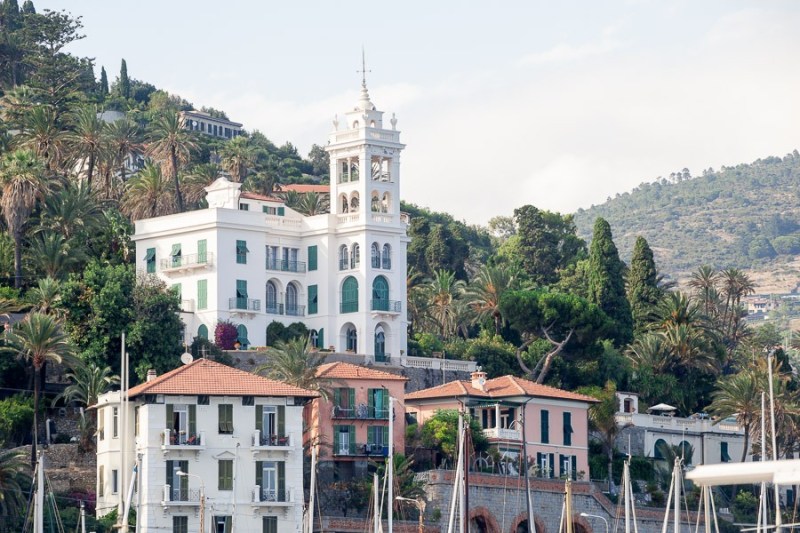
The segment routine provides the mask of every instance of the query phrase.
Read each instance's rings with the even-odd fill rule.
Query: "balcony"
[[[277,260],[268,260],[266,263],[266,270],[281,271],[283,272],[306,273],[306,263],[301,261]]]
[[[293,316],[300,317],[305,316],[305,305],[286,305],[286,316]]]
[[[284,315],[284,305],[280,303],[267,301],[265,308],[265,312],[269,314]]]
[[[334,455],[342,457],[350,456],[354,457],[361,456],[380,456],[384,457],[388,456],[388,446],[383,444],[371,443],[362,444],[358,443],[348,444],[337,444],[334,448]]]
[[[181,312],[194,312],[195,310],[195,301],[192,299],[188,299],[186,300],[182,300],[181,303]]]
[[[235,297],[229,299],[229,309],[232,310],[251,311],[252,312],[260,311],[261,305],[261,301],[257,299],[252,299],[241,297]]]
[[[370,302],[370,309],[374,311],[386,313],[401,313],[401,302],[392,300],[384,299],[372,299]]]
[[[294,503],[293,495],[293,491],[284,489],[284,490],[262,487],[263,486],[254,485],[252,493],[252,504],[255,506],[287,506]]]
[[[191,451],[196,453],[205,449],[205,433],[201,432],[194,434],[187,434],[186,432],[178,431],[166,427],[161,434],[161,449],[165,454],[169,451]]]
[[[290,450],[293,446],[293,440],[290,435],[265,434],[258,430],[256,430],[252,436],[252,445],[253,451],[282,450]]]
[[[345,301],[341,302],[340,307],[340,312],[345,313],[358,312],[358,300],[354,301]]]
[[[333,406],[331,415],[333,419],[368,420],[388,420],[389,416],[389,409],[380,409],[364,404],[360,404],[354,407]]]
[[[482,431],[486,437],[490,439],[496,439],[508,441],[521,441],[521,431],[517,429],[513,429],[494,427],[496,428],[486,428]]]
[[[178,506],[199,507],[200,503],[200,489],[189,489],[186,487],[176,486],[174,487],[169,484],[165,484],[163,487],[162,499],[161,503],[163,507]]]
[[[174,256],[160,261],[161,270],[166,273],[186,272],[198,269],[206,269],[213,266],[213,252],[208,252],[204,254],[190,254],[178,256]]]

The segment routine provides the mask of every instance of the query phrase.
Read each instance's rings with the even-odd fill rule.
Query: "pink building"
[[[395,453],[405,453],[405,411],[403,405],[404,389],[407,378],[387,372],[343,362],[335,362],[321,366],[317,375],[329,382],[327,386],[331,393],[328,399],[316,399],[306,406],[306,441],[319,442],[319,461],[321,476],[325,478],[325,472],[330,469],[334,480],[346,480],[366,475],[368,461],[381,461],[388,453],[389,431],[389,397],[395,398],[393,424]]]
[[[405,395],[406,411],[416,418],[421,425],[438,410],[468,408],[470,413],[480,424],[493,447],[507,457],[519,457],[523,444],[523,420],[526,445],[525,453],[530,460],[535,460],[540,477],[553,477],[588,478],[588,407],[598,401],[593,398],[547,386],[509,375],[487,380],[485,372],[472,372],[471,381],[456,381]]]

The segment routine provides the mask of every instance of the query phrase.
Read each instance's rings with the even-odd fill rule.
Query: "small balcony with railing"
[[[484,434],[488,439],[507,441],[516,441],[521,442],[522,439],[520,430],[517,426],[516,422],[513,422],[510,428],[494,427],[482,429]]]
[[[292,448],[294,443],[291,435],[282,435],[263,432],[257,429],[253,434],[251,443],[253,451],[267,451],[274,450],[279,451],[283,450],[287,451]]]
[[[332,419],[363,420],[388,420],[389,416],[389,412],[388,408],[378,408],[365,404],[359,404],[355,406],[344,406],[336,405],[332,406]]]
[[[179,484],[175,485],[165,484],[163,486],[162,499],[161,503],[163,507],[199,507],[201,494],[200,489],[189,489],[187,486]]]
[[[269,258],[266,262],[266,270],[299,273],[304,273],[307,271],[306,262],[301,261],[281,260]]]
[[[392,300],[380,298],[381,299],[374,299],[370,300],[370,309],[375,312],[383,313],[398,314],[401,312],[401,302],[399,301]]]
[[[342,444],[334,447],[334,455],[341,457],[363,457],[367,456],[384,457],[388,456],[388,446],[380,443],[342,443]]]
[[[252,504],[255,506],[286,506],[294,504],[293,491],[288,489],[279,489],[271,488],[255,485],[252,491]]]
[[[189,451],[197,453],[205,448],[205,432],[190,433],[185,431],[179,431],[169,428],[165,428],[161,434],[161,450],[165,453],[169,451]]]
[[[267,300],[265,307],[266,314],[280,315],[284,315],[284,304]]]
[[[234,297],[229,299],[229,310],[234,310],[246,312],[257,312],[261,310],[261,300],[257,299],[252,299],[244,297]]]
[[[213,265],[214,254],[210,252],[199,254],[175,255],[160,261],[161,271],[168,274],[172,273],[189,272],[194,270],[211,268]]]

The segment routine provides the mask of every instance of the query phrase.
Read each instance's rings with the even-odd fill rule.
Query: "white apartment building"
[[[215,325],[223,319],[237,323],[241,348],[268,345],[267,326],[275,320],[286,325],[301,320],[312,332],[312,340],[317,347],[372,356],[378,361],[405,354],[407,343],[406,269],[407,217],[400,213],[399,157],[402,150],[394,116],[386,128],[381,113],[372,103],[364,83],[359,101],[341,122],[337,117],[326,148],[331,156],[331,213],[307,217],[287,207],[280,198],[240,191],[241,185],[221,178],[207,188],[207,209],[136,221],[135,232],[137,269],[155,274],[182,295],[187,344],[196,336],[213,339]]]
[[[97,473],[97,515],[102,516],[118,508],[122,495],[127,494],[134,464],[140,473],[131,507],[137,511],[138,531],[184,533],[201,530],[205,533],[229,533],[234,530],[269,533],[301,531],[304,498],[303,483],[302,413],[305,402],[316,397],[316,393],[264,378],[205,359],[198,359],[159,377],[149,376],[147,381],[129,390],[126,414],[118,391],[106,393],[98,399]]]
[[[181,118],[185,128],[197,132],[211,136],[227,139],[235,138],[243,133],[243,125],[220,117],[214,117],[205,112],[194,110],[181,112]]]

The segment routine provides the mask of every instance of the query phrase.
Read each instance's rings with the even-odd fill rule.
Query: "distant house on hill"
[[[226,119],[215,117],[207,113],[195,110],[190,111],[183,111],[180,113],[182,122],[186,128],[193,131],[220,138],[231,139],[243,134],[243,125]]]

